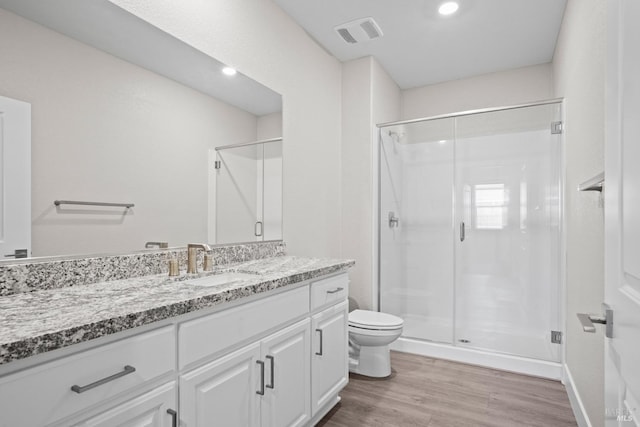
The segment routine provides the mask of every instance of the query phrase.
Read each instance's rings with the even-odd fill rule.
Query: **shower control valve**
[[[388,218],[389,228],[398,227],[399,223],[399,218],[395,216],[395,212],[391,211],[392,212],[389,212]]]

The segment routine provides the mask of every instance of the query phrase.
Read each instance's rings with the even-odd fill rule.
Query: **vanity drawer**
[[[349,281],[347,272],[341,274],[317,281],[311,283],[311,310],[313,311],[319,308],[340,302],[344,300],[348,297],[348,287]]]
[[[222,311],[181,324],[179,330],[179,365],[181,369],[189,364],[213,355],[242,342],[258,336],[279,326],[283,325],[309,313],[309,287],[306,285],[299,288],[281,293]]]
[[[136,387],[146,382],[175,370],[175,334],[173,325],[92,349],[0,378],[0,426],[39,426],[48,424],[90,407]],[[96,387],[85,387],[95,383]]]

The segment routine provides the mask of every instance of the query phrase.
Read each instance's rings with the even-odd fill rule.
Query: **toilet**
[[[403,327],[403,319],[393,315],[373,311],[357,309],[349,313],[348,320],[349,342],[349,371],[355,373],[366,376],[379,378],[388,377],[391,373],[389,345],[401,335]]]

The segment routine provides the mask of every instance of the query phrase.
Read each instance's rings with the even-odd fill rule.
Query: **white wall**
[[[234,141],[250,141],[256,138],[257,118],[248,113],[40,26],[0,9],[0,94],[32,103],[32,226],[33,255],[132,251],[142,249],[146,241],[167,241],[172,245],[205,240],[207,235],[207,152],[210,147]],[[123,217],[123,208],[102,209],[65,207],[58,212],[53,205],[54,199],[136,203],[130,214]]]
[[[295,22],[270,0],[240,1],[214,0],[209,1],[191,0],[177,2],[170,0],[112,0],[117,4],[182,40],[225,63],[283,95],[284,181],[284,236],[289,254],[340,257],[341,209],[341,155],[340,151],[341,131],[341,64],[316,44]]]
[[[372,104],[371,108],[372,122],[372,126],[382,123],[400,120],[402,92],[395,82],[378,62],[374,59],[372,62],[371,80],[372,78]],[[371,173],[373,177],[373,221],[371,234],[375,237],[372,242],[373,246],[369,252],[377,256],[378,241],[379,237],[377,233],[379,220],[378,204],[379,182],[377,177],[380,152],[379,147],[379,131],[377,127],[372,127],[373,131],[372,138],[373,161]],[[364,285],[370,287],[372,294],[372,306],[377,309],[378,299],[378,270],[373,257],[372,265],[368,267],[372,269],[371,278]]]
[[[602,328],[597,328],[596,334],[585,334],[575,316],[575,312],[600,312],[604,295],[603,238],[603,211],[599,204],[599,195],[595,193],[580,193],[575,190],[580,183],[603,171],[605,44],[605,0],[569,0],[553,62],[555,79],[555,95],[565,97],[566,185],[565,205],[566,209],[567,267],[567,315],[566,362],[592,425],[597,426],[604,425],[603,366],[603,343]]]
[[[258,117],[257,126],[257,140],[262,140],[280,137],[282,137],[282,121],[283,117],[281,112],[277,112],[261,116]]]
[[[342,108],[342,216],[343,223],[342,246],[342,257],[356,259],[356,266],[351,270],[350,296],[355,299],[361,308],[370,309],[377,304],[377,296],[374,290],[377,278],[375,273],[373,260],[376,246],[374,235],[377,228],[376,208],[377,182],[377,155],[378,133],[375,123],[395,120],[399,117],[400,89],[373,57],[366,57],[344,63],[342,74],[343,103]]]
[[[470,110],[511,105],[553,98],[553,83],[552,68],[550,63],[482,75],[475,77],[404,90],[402,94],[402,119],[408,119],[419,118]]]
[[[342,217],[343,222],[342,245],[342,256],[355,259],[357,264],[350,271],[350,297],[355,299],[361,308],[371,308],[372,304],[370,267],[372,262],[372,256],[368,249],[373,247],[371,229],[373,225],[372,210],[373,178],[370,172],[372,163],[371,96],[371,56],[343,63],[342,80],[343,97],[342,106]]]

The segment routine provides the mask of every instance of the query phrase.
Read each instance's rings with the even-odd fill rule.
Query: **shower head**
[[[389,137],[397,143],[401,142],[400,141],[404,136],[405,135],[404,132],[400,132],[393,130],[389,130],[388,133]]]

